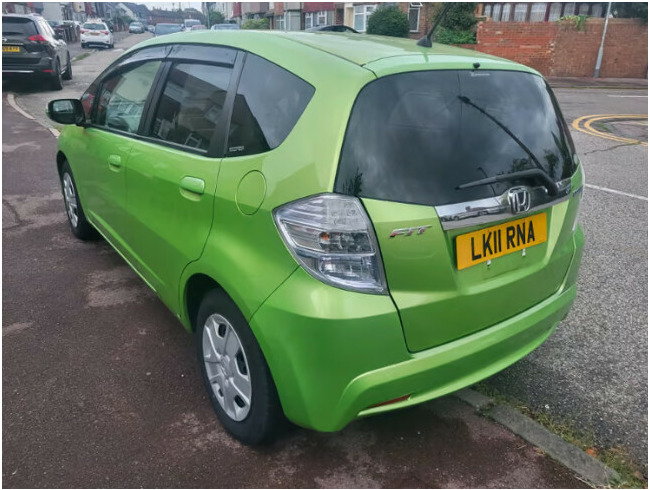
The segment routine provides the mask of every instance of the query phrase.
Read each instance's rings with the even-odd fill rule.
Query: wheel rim
[[[74,187],[71,176],[66,172],[63,177],[64,197],[67,212],[70,223],[75,228],[77,227],[79,218],[78,217],[78,203]]]
[[[205,322],[202,338],[204,363],[208,380],[215,396],[220,405],[229,418],[236,421],[243,421],[250,412],[252,395],[252,389],[249,367],[244,349],[237,334],[228,320],[220,314],[212,314]]]

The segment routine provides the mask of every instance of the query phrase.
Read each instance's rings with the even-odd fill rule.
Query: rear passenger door
[[[129,215],[128,242],[136,258],[135,266],[173,311],[177,310],[178,281],[185,266],[200,257],[212,223],[214,198],[225,141],[227,119],[228,93],[238,52],[230,48],[180,45],[173,48],[168,58],[157,86],[155,99],[149,109],[146,126],[139,139],[133,145],[127,171],[127,204]]]

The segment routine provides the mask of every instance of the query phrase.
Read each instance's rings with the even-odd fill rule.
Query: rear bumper
[[[89,45],[91,44],[96,45],[103,45],[107,46],[112,44],[112,40],[110,36],[87,36],[81,35],[81,43]]]
[[[33,76],[52,77],[56,75],[50,70],[53,70],[53,60],[49,57],[43,57],[36,63],[13,63],[3,60],[2,71],[3,76]]]
[[[450,393],[497,373],[526,355],[546,340],[569,311],[576,294],[575,284],[582,251],[583,234],[579,232],[574,235],[575,253],[564,283],[555,294],[531,308],[507,320],[478,332],[428,350],[412,353],[407,350],[397,312],[390,297],[359,294],[340,290],[322,284],[299,269],[271,296],[252,318],[250,323],[270,366],[285,413],[289,419],[300,425],[322,431],[338,431],[355,418],[413,405]],[[400,402],[372,408],[376,404],[406,396],[410,398]]]

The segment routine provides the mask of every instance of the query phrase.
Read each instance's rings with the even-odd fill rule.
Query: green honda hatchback
[[[199,31],[155,38],[135,46],[107,68],[80,98],[51,101],[47,111],[53,120],[67,125],[60,135],[56,160],[71,230],[80,240],[102,235],[195,335],[202,376],[218,418],[231,435],[250,445],[269,438],[285,417],[296,424],[322,431],[337,431],[354,419],[420,403],[465,387],[501,370],[537,348],[566,316],[574,300],[584,238],[577,221],[584,174],[554,94],[539,73],[525,66],[476,52],[446,46],[420,47],[415,41],[335,33],[228,31]]]

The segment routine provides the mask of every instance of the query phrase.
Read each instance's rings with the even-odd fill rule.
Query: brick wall
[[[509,22],[480,22],[477,32],[478,51],[513,60],[534,68],[547,76],[588,77],[593,76],[604,24],[604,19],[591,18],[586,21],[583,30],[578,31],[573,25],[560,25],[556,22],[521,23]],[[600,77],[625,78],[647,78],[648,64],[648,28],[635,19],[609,19]]]

